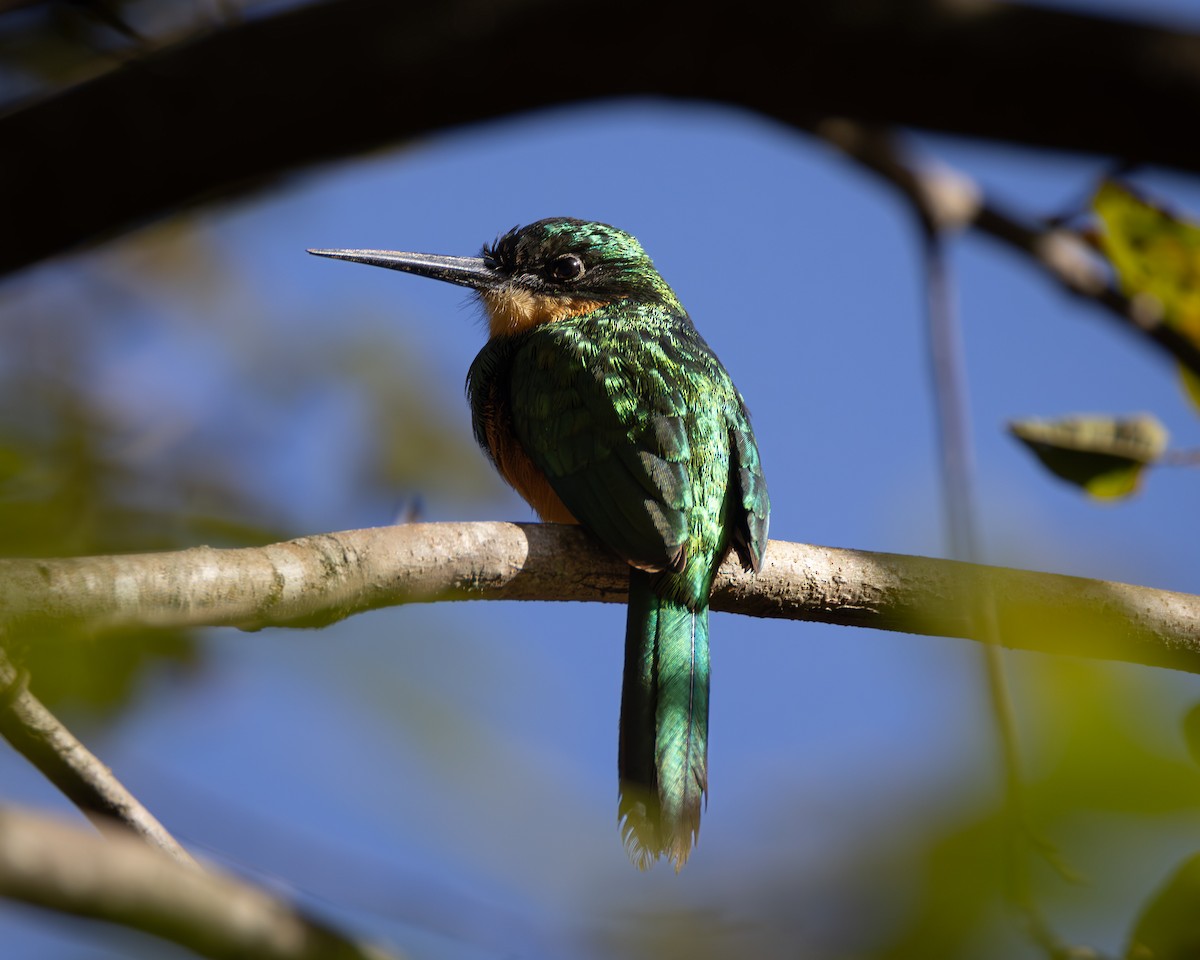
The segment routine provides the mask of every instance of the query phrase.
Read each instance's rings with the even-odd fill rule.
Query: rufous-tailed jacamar
[[[716,570],[731,548],[746,568],[759,569],[767,541],[769,498],[745,404],[729,376],[636,239],[608,224],[553,217],[508,232],[474,258],[372,250],[311,250],[314,254],[386,267],[466,286],[477,292],[490,321],[490,338],[471,366],[466,384],[476,438],[502,476],[547,522],[578,523],[631,566],[619,746],[619,821],[630,856],[642,869],[664,854],[680,869],[698,835],[702,797],[707,787],[707,723],[709,690],[708,603]]]

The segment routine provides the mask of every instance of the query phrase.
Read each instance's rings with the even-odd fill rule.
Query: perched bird
[[[769,501],[758,452],[743,398],[637,240],[612,225],[552,217],[509,231],[474,258],[367,250],[310,250],[312,254],[382,266],[462,285],[476,290],[489,319],[490,339],[471,365],[466,384],[476,439],[503,477],[546,522],[578,523],[631,566],[619,743],[619,824],[630,858],[642,869],[665,854],[680,870],[698,834],[702,798],[707,788],[707,730],[709,689],[708,604],[715,572],[731,548],[746,569],[759,569],[767,540]]]

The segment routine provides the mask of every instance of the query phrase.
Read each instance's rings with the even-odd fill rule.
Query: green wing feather
[[[632,565],[659,570],[678,570],[691,533],[694,485],[689,473],[690,449],[687,428],[687,393],[654,368],[656,350],[625,323],[596,314],[535,328],[514,351],[510,372],[513,427],[522,448],[545,474],[556,493],[579,522]]]
[[[608,308],[533,329],[514,343],[509,370],[513,427],[518,440],[575,518],[631,564],[679,574],[663,587],[691,605],[706,601],[714,569],[730,543],[726,520],[744,513],[740,494],[731,495],[741,469],[737,435],[745,433],[749,449],[754,444],[739,395],[722,366],[687,320],[660,309],[643,307],[633,324],[626,310]],[[758,471],[756,452],[751,470]]]

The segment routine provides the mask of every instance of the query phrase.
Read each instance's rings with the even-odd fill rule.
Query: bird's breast
[[[496,384],[488,385],[486,396],[477,411],[477,434],[483,442],[498,472],[535,511],[543,521],[574,524],[578,522],[562,502],[551,486],[544,472],[536,466],[518,441],[512,423],[511,413],[506,403],[497,393]]]

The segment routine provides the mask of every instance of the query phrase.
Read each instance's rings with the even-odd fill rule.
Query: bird
[[[770,504],[758,449],[744,398],[636,237],[606,223],[554,216],[514,228],[469,257],[364,249],[310,249],[313,255],[375,265],[464,286],[475,292],[487,318],[489,338],[469,368],[466,387],[475,438],[499,473],[545,522],[578,524],[630,566],[618,750],[618,825],[629,857],[640,870],[665,857],[679,873],[696,843],[708,788],[709,604],[715,574],[731,551],[746,570],[759,571],[767,543]]]

